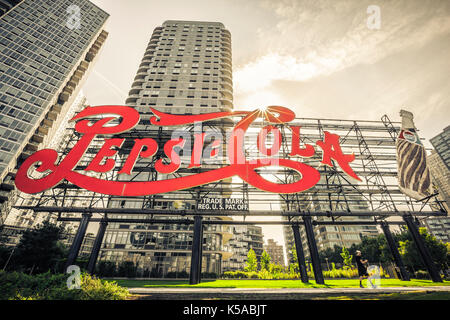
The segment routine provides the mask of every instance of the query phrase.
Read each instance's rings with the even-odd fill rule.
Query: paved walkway
[[[177,300],[230,299],[236,300],[239,299],[262,300],[267,299],[276,300],[309,299],[348,295],[363,295],[384,294],[419,291],[424,292],[434,292],[439,291],[446,292],[450,292],[450,286],[435,286],[431,287],[388,287],[375,289],[361,288],[282,288],[278,289],[244,288],[129,288],[130,293],[140,295],[142,299],[163,300]]]

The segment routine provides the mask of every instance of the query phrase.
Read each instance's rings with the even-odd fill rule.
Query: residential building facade
[[[431,143],[435,149],[436,152],[442,160],[449,171],[450,169],[450,125],[449,125],[439,134],[430,140]]]
[[[47,0],[37,1],[25,0],[23,1],[2,1],[2,8],[0,20],[0,205],[1,209],[0,224],[4,222],[17,197],[14,181],[16,169],[26,158],[52,141],[58,128],[69,108],[73,103],[87,75],[90,71],[94,61],[107,36],[107,32],[103,30],[104,25],[110,15],[87,0]]]
[[[272,239],[268,239],[266,244],[264,245],[264,249],[268,254],[271,258],[271,262],[278,265],[283,266],[285,266],[284,256],[283,247],[282,245],[277,244],[277,242]]]
[[[434,149],[427,158],[427,163],[432,177],[432,181],[439,194],[438,197],[440,201],[442,201],[443,208],[448,212],[450,207],[450,171],[445,164],[444,161]],[[450,242],[450,217],[430,217],[423,220],[424,225],[426,226],[429,232],[439,240],[446,242]]]
[[[162,143],[169,140],[175,129],[151,126],[149,120],[152,115],[151,106],[161,112],[175,114],[198,114],[232,110],[231,36],[222,23],[193,21],[170,21],[165,22],[154,30],[132,84],[126,104],[136,109],[141,114],[141,123],[129,133],[130,137],[145,136],[155,138]],[[110,223],[107,228],[99,259],[117,262],[125,261],[133,261],[137,266],[138,271],[153,277],[166,277],[174,274],[189,273],[193,232],[192,225],[178,224],[168,224]],[[135,208],[167,210],[167,215],[159,215],[158,218],[174,219],[170,212],[176,209],[191,209],[196,207],[196,199],[203,197],[229,197],[232,193],[223,181],[217,185],[201,187],[189,190],[136,198],[112,197],[108,207],[117,208],[124,208],[124,214],[118,215],[109,214],[108,217],[127,218],[150,218],[150,215],[135,215],[126,213],[126,208]],[[209,225],[204,227],[204,239],[202,259],[202,272],[221,274],[222,262],[229,254],[223,251],[223,247],[230,237],[229,226]],[[190,154],[183,154],[181,173],[163,174],[147,169],[153,166],[152,161],[165,155],[158,154],[151,159],[141,159],[135,166],[131,175],[124,175],[117,177],[122,181],[154,181],[178,177],[188,170],[185,160],[190,158]],[[223,120],[210,127],[224,133]],[[185,127],[183,132],[191,132],[191,128]],[[205,220],[217,218],[206,216]],[[205,193],[205,188],[211,189]]]
[[[253,249],[255,253],[257,260],[260,261],[263,250],[263,236],[261,227],[250,225],[233,225],[230,231],[232,235],[231,239],[226,243],[226,247],[224,251],[229,252],[229,258],[223,261],[222,271],[232,271],[245,270],[249,250]]]

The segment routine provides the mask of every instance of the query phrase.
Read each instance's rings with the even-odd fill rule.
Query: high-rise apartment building
[[[0,17],[7,13],[9,11],[21,1],[22,0],[3,0],[1,1],[0,2]]]
[[[447,213],[450,207],[450,171],[445,164],[443,160],[434,149],[427,158],[427,162],[432,178],[432,182],[439,193],[438,197]],[[423,220],[425,225],[431,234],[435,236],[439,240],[447,242],[450,242],[450,217],[431,217]]]
[[[278,265],[283,266],[285,265],[284,259],[283,246],[278,244],[277,243],[277,242],[272,239],[268,239],[267,243],[268,244],[264,245],[264,249],[268,254],[271,258],[271,262]]]
[[[222,272],[229,271],[245,270],[249,250],[253,249],[255,253],[257,260],[260,261],[263,250],[263,239],[262,228],[258,226],[248,225],[236,225],[231,227],[232,238],[226,243],[226,252],[230,252],[227,257],[228,258],[223,260]]]
[[[77,113],[84,109],[87,105],[87,100],[82,91],[80,91],[65,115],[60,115],[62,118],[61,123],[55,133],[54,138],[45,145],[46,148],[53,149],[60,153],[67,153],[66,149],[70,149],[71,146],[68,140],[72,138],[75,122],[68,122]],[[37,213],[30,209],[21,209],[12,207],[8,211],[8,215],[4,222],[4,227],[31,228],[35,227],[46,220],[56,223],[57,218],[57,214],[51,213],[47,214]],[[18,192],[14,204],[16,206],[36,206],[42,199],[42,195],[35,195]],[[79,206],[87,206],[81,202],[86,191],[82,190],[77,190],[78,199],[77,200]],[[66,228],[71,227],[73,233],[77,228],[78,223],[65,223]],[[70,205],[69,204],[66,200],[66,205]],[[73,202],[71,205],[76,206]]]
[[[443,160],[434,149],[427,158],[427,164],[431,173],[432,179],[433,184],[437,187],[439,194],[439,199],[442,201],[445,208],[448,211],[450,207],[450,171],[445,164]]]
[[[25,0],[23,1],[0,1],[2,10],[0,20],[0,201],[1,210],[0,225],[4,220],[16,198],[16,192],[13,181],[17,166],[32,153],[47,145],[52,140],[68,109],[72,104],[88,73],[96,56],[107,36],[103,28],[109,15],[104,11],[87,0],[45,0],[37,1]]]
[[[160,142],[160,152],[164,142],[169,140],[174,129],[150,125],[151,107],[166,113],[179,114],[198,114],[222,111],[231,111],[233,105],[231,55],[231,35],[221,22],[167,21],[153,32],[126,101],[127,105],[135,108],[141,114],[141,123],[126,135],[130,142],[125,141],[125,146],[132,146],[134,137],[151,137]],[[110,223],[107,228],[99,260],[122,261],[133,261],[142,273],[155,277],[165,277],[171,274],[189,272],[192,241],[192,226],[181,224],[126,224]],[[232,191],[222,182],[214,186],[209,186],[211,192],[202,192],[207,186],[182,191],[136,198],[112,197],[108,206],[116,208],[135,208],[167,210],[167,214],[157,218],[171,219],[170,211],[176,208],[194,209],[197,197],[229,197]],[[229,254],[223,252],[223,245],[230,237],[227,226],[211,225],[204,227],[204,235],[202,271],[220,273],[222,260]],[[180,171],[172,174],[161,174],[152,169],[154,160],[165,156],[159,152],[151,159],[141,159],[135,166],[131,175],[122,175],[117,178],[123,181],[153,181],[173,178],[185,174],[191,174],[183,162]],[[151,216],[126,214],[118,215],[108,214],[109,217],[132,218],[150,218]],[[223,119],[215,123],[214,128],[224,133]],[[185,128],[187,133],[191,128]],[[183,154],[182,159],[188,155]]]
[[[443,132],[439,134],[435,137],[431,139],[430,138],[431,145],[432,144],[436,151],[436,152],[442,160],[443,162],[446,166],[449,171],[450,169],[450,126],[447,126],[443,131]]]

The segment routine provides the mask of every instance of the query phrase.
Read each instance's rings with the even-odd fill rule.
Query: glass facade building
[[[435,149],[437,154],[438,154],[446,166],[449,171],[450,169],[450,126],[447,126],[443,131],[443,132],[439,134],[430,140],[431,143]]]
[[[138,110],[141,116],[141,123],[128,133],[122,149],[126,159],[135,137],[151,137],[160,142],[160,152],[164,143],[170,139],[173,129],[150,125],[149,119],[152,115],[150,107],[170,114],[197,114],[222,111],[231,111],[233,106],[231,55],[231,36],[222,23],[189,21],[167,21],[153,31],[125,104]],[[192,225],[174,224],[110,223],[107,228],[99,260],[113,261],[119,264],[124,261],[132,261],[137,267],[138,276],[151,277],[182,277],[190,272],[190,260],[193,234]],[[132,198],[111,197],[108,207],[117,208],[135,208],[166,210],[168,215],[158,215],[157,218],[172,219],[171,210],[195,208],[197,198],[206,194],[210,197],[229,197],[231,192],[224,181],[212,187],[207,186],[171,193]],[[223,245],[230,239],[229,226],[215,225],[204,225],[203,237],[202,272],[219,274],[222,269],[222,260],[228,255],[223,250]],[[173,178],[190,173],[184,160],[180,171],[172,174],[162,174],[154,171],[154,161],[163,155],[157,153],[154,157],[147,159],[139,159],[130,175],[122,174],[117,177],[122,181],[153,181]],[[108,214],[109,218],[137,219],[153,217],[149,215],[125,214]],[[221,120],[214,125],[214,130],[225,131]],[[191,156],[187,154],[183,154],[181,159],[186,160]],[[215,189],[204,193],[204,188]],[[190,132],[191,128],[186,127],[184,132]],[[214,216],[203,219],[215,219]]]
[[[1,184],[0,203],[2,210],[1,223],[5,218],[8,208],[15,199],[13,179],[17,166],[31,154],[47,144],[53,137],[65,114],[75,98],[96,56],[107,36],[102,29],[109,15],[104,11],[87,0],[48,0],[36,1],[26,0],[24,1],[0,1],[2,8],[7,7],[7,3],[15,5],[3,11],[0,20],[0,180]]]
[[[428,166],[432,177],[432,181],[439,194],[438,197],[447,213],[450,207],[450,171],[445,164],[443,160],[434,149],[427,158],[427,166]],[[450,242],[450,217],[429,217],[423,221],[429,232],[439,240],[446,242]]]

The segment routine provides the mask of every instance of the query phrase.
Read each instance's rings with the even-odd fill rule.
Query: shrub
[[[117,285],[116,283],[98,279],[85,273],[81,274],[81,288],[70,290],[67,287],[67,280],[70,275],[62,274],[54,274],[46,273],[33,276],[17,272],[8,272],[0,271],[0,300],[99,300],[122,300],[129,296],[128,290]]]
[[[101,277],[114,277],[116,274],[116,265],[114,262],[110,261],[100,261],[97,265],[97,270],[96,274]]]
[[[213,272],[205,272],[207,273],[202,273],[202,278],[207,279],[217,279],[217,274]]]
[[[124,261],[119,264],[117,273],[119,277],[135,277],[136,275],[136,267],[132,261]]]
[[[234,274],[234,278],[240,279],[247,278],[248,278],[247,276],[247,272],[239,271],[235,271]]]
[[[429,272],[427,272],[423,270],[419,270],[414,273],[414,277],[417,279],[430,279],[430,277],[428,273]]]
[[[122,300],[126,299],[129,295],[128,289],[118,286],[116,282],[111,282],[99,279],[91,276],[87,274],[82,274],[81,278],[81,287],[80,300]]]

